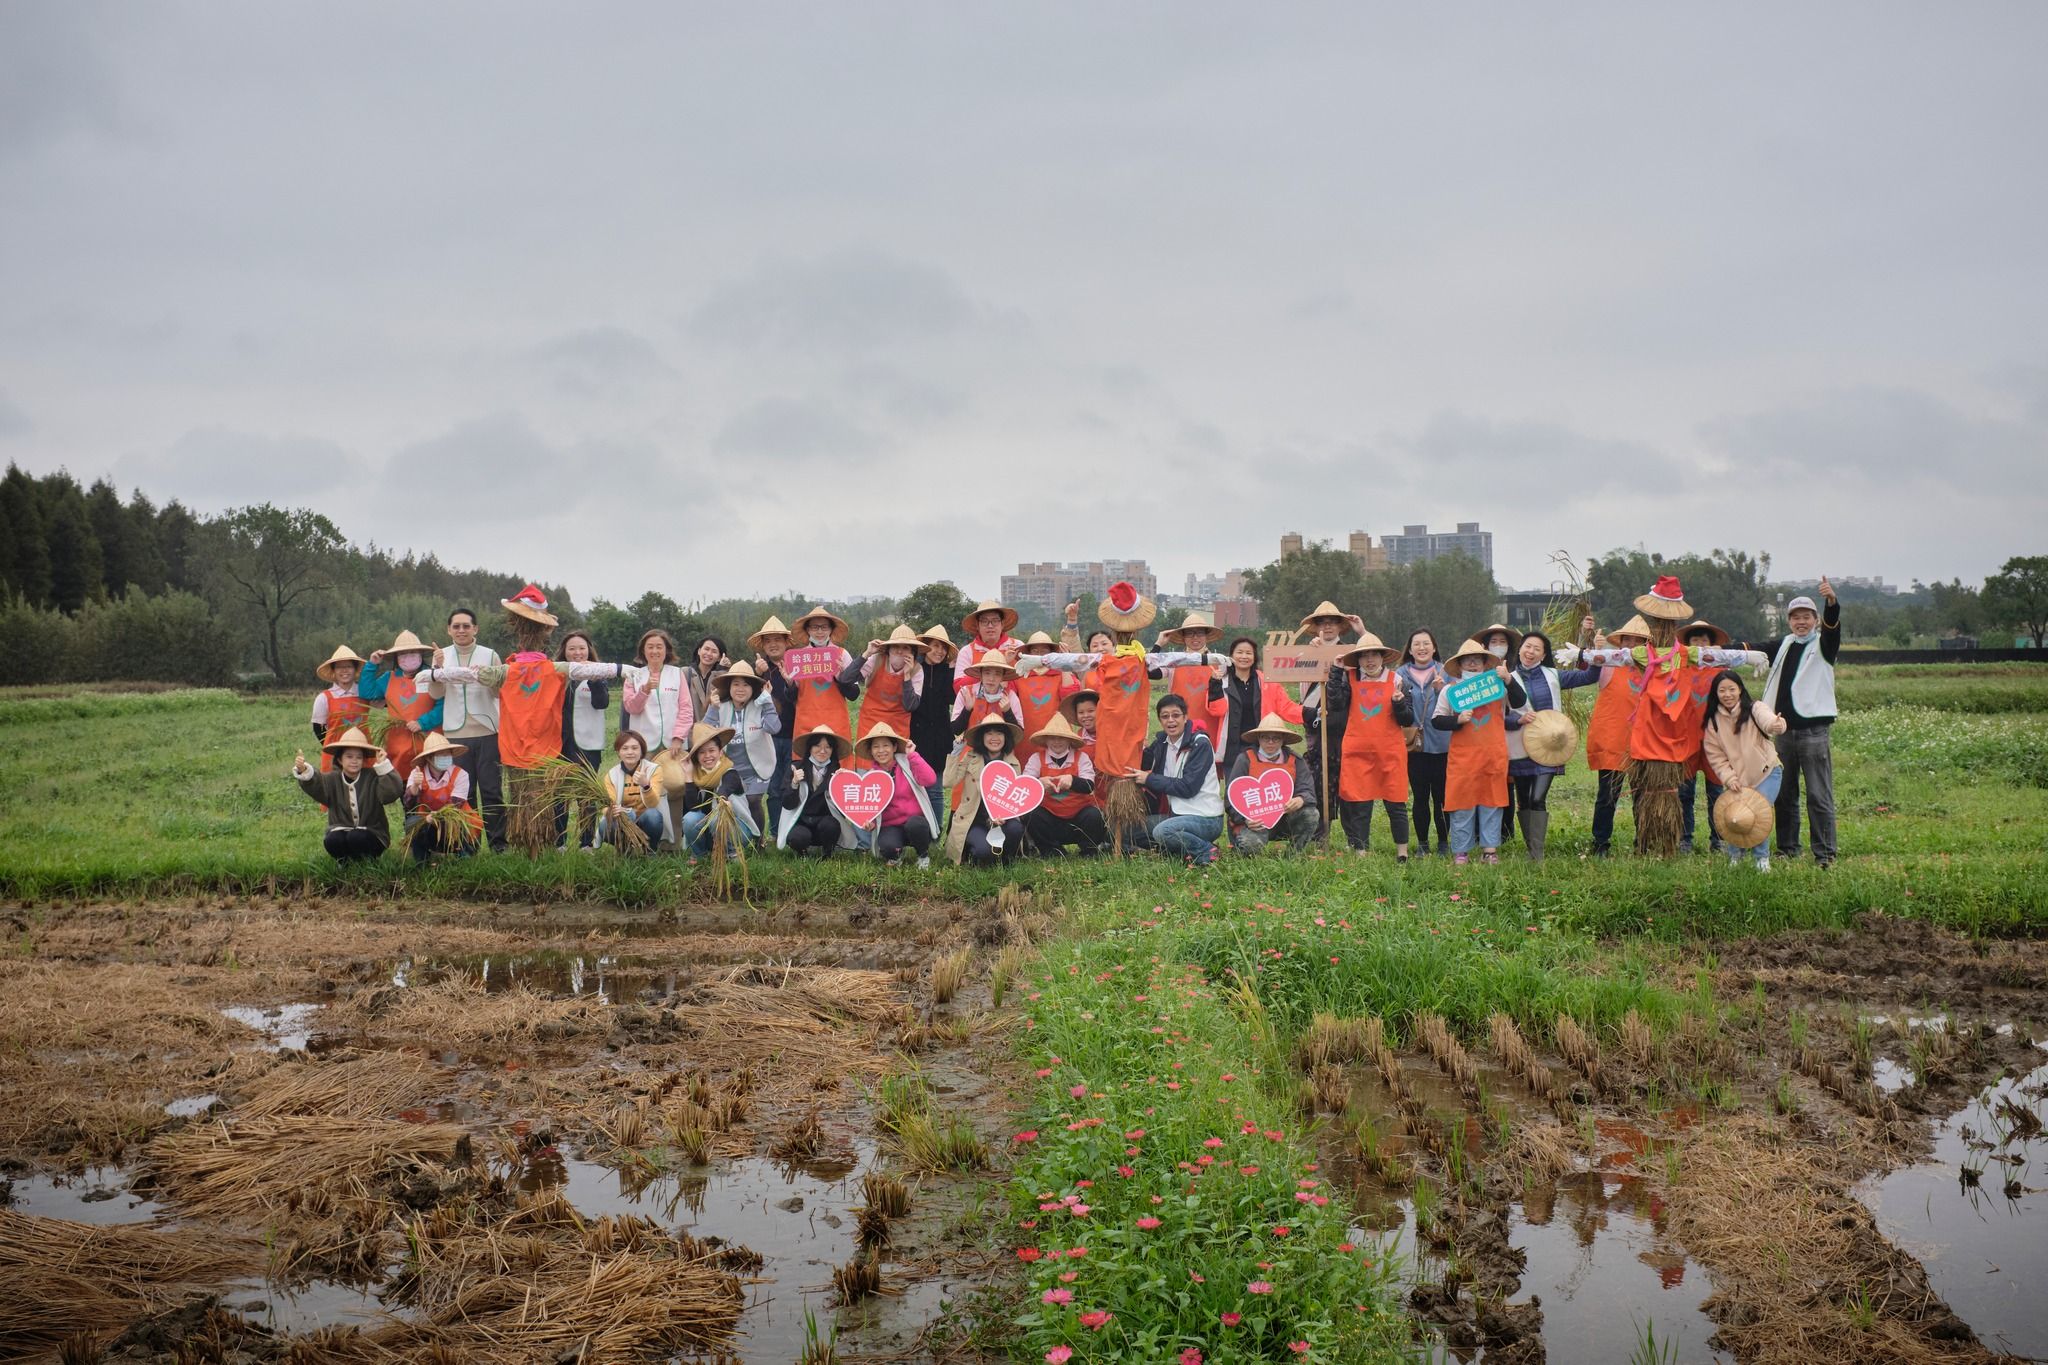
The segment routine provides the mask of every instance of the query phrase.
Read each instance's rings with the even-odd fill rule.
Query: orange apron
[[[1096,717],[1096,761],[1098,774],[1105,777],[1125,777],[1137,771],[1148,731],[1150,715],[1150,694],[1147,664],[1143,656],[1106,655],[1098,666],[1101,677]]]
[[[468,817],[464,822],[470,829],[473,836],[480,836],[483,828],[481,818],[466,800],[457,800],[453,794],[458,776],[463,770],[458,766],[451,766],[446,773],[436,776],[430,768],[422,774],[422,785],[417,801],[417,810],[423,814],[453,805],[467,813]]]
[[[1448,752],[1444,811],[1457,811],[1484,807],[1505,808],[1508,785],[1508,754],[1504,716],[1506,703],[1504,698],[1474,710],[1470,722],[1452,731]]]
[[[1612,667],[1606,670],[1587,726],[1586,755],[1588,768],[1597,771],[1619,771],[1627,766],[1632,713],[1642,686],[1641,670],[1632,665]]]
[[[537,768],[547,759],[561,756],[562,714],[567,685],[552,663],[543,656],[515,658],[506,665],[506,674],[500,693],[498,740],[502,766],[522,770]]]
[[[334,743],[350,727],[364,725],[369,705],[358,695],[336,696],[330,693],[328,699],[329,714],[323,743]],[[332,770],[334,755],[323,749],[320,764],[321,771]]]
[[[1255,781],[1261,781],[1266,774],[1277,769],[1285,769],[1295,783],[1295,796],[1300,797],[1307,795],[1301,790],[1301,773],[1297,765],[1295,755],[1283,750],[1283,761],[1276,763],[1266,763],[1257,756],[1257,752],[1254,748],[1247,751],[1247,775]],[[1235,824],[1241,825],[1245,823],[1232,806],[1228,812],[1230,820]]]
[[[858,720],[858,737],[865,737],[877,724],[886,723],[899,735],[908,736],[911,728],[911,714],[907,704],[907,683],[904,676],[896,673],[883,662],[878,665],[862,696]]]
[[[432,709],[433,698],[409,677],[397,676],[389,680],[385,696],[385,705],[393,720],[386,733],[385,743],[386,753],[401,779],[409,779],[424,736],[406,728],[406,722],[415,721]]]
[[[1406,742],[1400,726],[1395,722],[1392,709],[1394,674],[1386,673],[1377,681],[1363,681],[1354,674],[1351,679],[1351,706],[1340,751],[1339,796],[1343,801],[1359,802],[1376,800],[1405,803],[1409,795]]]
[[[843,738],[853,739],[851,718],[847,698],[838,690],[836,678],[812,678],[796,682],[795,736],[802,737],[821,725],[827,726]]]
[[[1180,666],[1168,669],[1168,694],[1180,696],[1187,705],[1190,725],[1210,737],[1213,746],[1220,727],[1219,723],[1211,715],[1209,693],[1210,684],[1214,679],[1213,671],[1208,666]],[[1220,760],[1222,756],[1219,750],[1216,757]]]
[[[971,702],[966,730],[961,737],[962,745],[966,743],[965,735],[987,718],[1009,719],[1008,708],[1010,694],[1007,688],[1001,697],[991,699],[981,694],[979,681],[972,684],[976,689]],[[965,790],[965,778],[950,789],[949,798],[952,807],[957,810]],[[1021,762],[1015,765],[1021,772]],[[944,765],[935,765],[935,770]]]
[[[1020,708],[1025,739],[1018,745],[1018,758],[1023,763],[1043,748],[1030,740],[1058,711],[1068,675],[1048,670],[1018,678],[1011,687]]]
[[[1686,781],[1690,781],[1695,774],[1707,773],[1709,781],[1714,781],[1714,776],[1706,762],[1704,754],[1704,727],[1714,681],[1718,676],[1720,669],[1701,666],[1685,670],[1690,676],[1687,686],[1686,734],[1690,737],[1692,748],[1686,771]]]
[[[1700,719],[1692,704],[1692,689],[1699,684],[1694,675],[1709,671],[1681,662],[1669,671],[1653,662],[1645,674],[1643,690],[1632,720],[1629,754],[1635,760],[1690,764],[1701,751],[1703,739]]]
[[[1095,802],[1093,793],[1084,794],[1072,791],[1056,794],[1052,792],[1049,779],[1061,776],[1078,778],[1081,750],[1071,747],[1065,761],[1056,763],[1045,753],[1040,753],[1041,777],[1047,780],[1047,789],[1041,807],[1061,819],[1071,819]]]

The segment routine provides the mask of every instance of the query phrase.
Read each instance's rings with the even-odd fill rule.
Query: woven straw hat
[[[371,741],[365,730],[357,726],[351,726],[343,731],[339,737],[322,745],[324,752],[337,753],[346,749],[355,749],[363,751],[374,759],[381,751],[378,746]]]
[[[1775,825],[1773,804],[1752,787],[1724,792],[1713,806],[1712,825],[1725,843],[1740,849],[1753,849],[1769,838]]]
[[[332,683],[334,666],[340,663],[354,663],[359,669],[368,662],[359,656],[348,646],[344,644],[336,648],[327,660],[316,668],[316,675],[324,681]]]
[[[509,599],[501,599],[501,604],[508,612],[552,629],[559,624],[558,619],[547,610],[548,603],[544,594],[534,584],[527,584]]]
[[[984,730],[999,726],[1009,734],[1009,751],[1013,753],[1023,737],[1022,727],[999,714],[991,714],[969,728],[962,736],[967,753],[982,753],[979,737]]]
[[[1017,675],[1017,670],[1008,660],[1002,651],[990,649],[984,652],[976,658],[974,662],[966,666],[966,671],[972,673],[982,669],[999,669],[1013,677]]]
[[[961,622],[964,634],[971,639],[979,634],[979,616],[987,612],[993,611],[1001,614],[1003,622],[1002,629],[1006,633],[1016,625],[1019,618],[1017,612],[995,600],[983,600],[970,612],[965,615]]]
[[[1098,620],[1113,631],[1134,633],[1147,627],[1156,619],[1157,609],[1155,602],[1141,595],[1128,581],[1120,581],[1110,585],[1104,598],[1097,605]]]
[[[1578,729],[1567,714],[1561,711],[1543,710],[1535,713],[1522,723],[1520,732],[1525,751],[1530,759],[1545,766],[1563,766],[1578,748]]]
[[[1290,728],[1277,713],[1266,712],[1257,726],[1249,728],[1242,733],[1242,739],[1251,740],[1266,736],[1276,737],[1284,746],[1302,742],[1302,735]]]
[[[1064,697],[1060,703],[1059,713],[1071,722],[1075,721],[1078,704],[1084,701],[1099,703],[1100,695],[1096,689],[1085,687]]]
[[[1052,653],[1058,651],[1058,644],[1046,631],[1034,631],[1025,642],[1021,652],[1027,654],[1035,652]]]
[[[1077,747],[1084,742],[1083,737],[1074,729],[1063,710],[1056,710],[1051,717],[1035,735],[1031,736],[1031,743],[1042,744],[1049,739],[1063,739]]]
[[[1682,587],[1677,576],[1664,575],[1658,578],[1651,591],[1636,598],[1633,604],[1637,611],[1650,618],[1672,621],[1685,621],[1694,617],[1694,609],[1684,601]]]
[[[771,615],[761,628],[748,637],[748,646],[758,653],[762,652],[762,642],[768,636],[779,635],[787,639],[791,637],[791,631],[778,617]]]
[[[799,762],[808,762],[811,745],[821,737],[830,738],[833,742],[834,760],[844,760],[852,749],[852,742],[845,736],[834,730],[828,725],[819,725],[798,738],[792,757]]]
[[[1346,667],[1354,666],[1360,661],[1363,655],[1376,652],[1382,655],[1384,663],[1389,666],[1399,662],[1402,653],[1400,649],[1384,644],[1377,635],[1369,631],[1361,631],[1361,639],[1338,656],[1337,662]]]
[[[1651,638],[1650,629],[1640,614],[1634,616],[1622,627],[1607,634],[1606,638],[1610,643],[1623,638],[1632,638],[1648,643]]]
[[[921,652],[928,642],[905,624],[897,624],[885,639],[869,642],[885,650],[891,646],[905,646]]]
[[[710,685],[721,701],[730,701],[730,682],[735,679],[748,681],[754,685],[754,693],[757,698],[763,694],[762,679],[755,673],[750,663],[745,661],[733,662],[727,669],[710,676]]]
[[[705,744],[715,741],[721,752],[737,733],[732,727],[714,727],[702,721],[693,724],[686,746],[685,755],[692,756]]]
[[[1326,599],[1322,601],[1307,615],[1302,619],[1299,630],[1306,631],[1322,620],[1336,620],[1342,622],[1355,633],[1365,633],[1362,618],[1342,611],[1332,602]]]
[[[959,649],[951,640],[949,632],[943,624],[936,624],[919,634],[919,639],[926,644],[939,644],[945,646],[947,663],[951,663],[958,657]]]
[[[401,630],[393,643],[380,652],[387,657],[403,653],[416,652],[424,655],[432,653],[432,647],[422,642],[415,633],[409,630]]]
[[[1205,631],[1211,635],[1219,633],[1210,618],[1206,613],[1190,611],[1181,625],[1175,628],[1160,632],[1159,641],[1181,645],[1185,643],[1185,632],[1192,629]]]
[[[1445,661],[1446,665],[1455,663],[1461,659],[1471,656],[1481,658],[1489,667],[1500,663],[1478,639],[1468,638]]]
[[[1488,625],[1475,633],[1473,638],[1483,643],[1494,633],[1504,633],[1508,636],[1507,653],[1511,658],[1519,649],[1525,634],[1503,623],[1496,622]]]
[[[808,622],[821,619],[831,623],[832,628],[831,641],[836,644],[843,644],[849,629],[846,622],[827,610],[820,604],[792,622],[791,633],[793,642],[808,643]]]
[[[886,722],[879,722],[856,742],[854,749],[861,758],[872,761],[872,743],[878,739],[889,739],[897,745],[899,752],[910,752],[915,748],[910,740],[899,734]]]
[[[439,754],[458,756],[467,752],[467,746],[456,743],[448,739],[442,732],[434,731],[429,733],[416,759],[416,763],[423,763]]]
[[[1684,624],[1678,631],[1682,643],[1687,636],[1704,629],[1711,635],[1713,647],[1724,648],[1730,643],[1731,637],[1729,632],[1703,619],[1695,619]]]

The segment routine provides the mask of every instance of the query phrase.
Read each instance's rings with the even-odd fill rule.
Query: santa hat
[[[1156,603],[1142,596],[1128,581],[1119,581],[1109,586],[1104,600],[1097,605],[1098,617],[1102,624],[1116,631],[1133,633],[1151,624],[1157,616]]]
[[[1686,621],[1694,616],[1694,609],[1684,601],[1680,580],[1675,575],[1658,577],[1651,591],[1636,598],[1633,604],[1636,610],[1645,616],[1670,621]]]
[[[558,619],[547,611],[547,598],[536,585],[529,583],[520,589],[512,598],[501,600],[501,604],[508,612],[552,629],[559,624]]]

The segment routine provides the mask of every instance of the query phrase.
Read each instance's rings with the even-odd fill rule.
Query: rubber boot
[[[1548,820],[1548,810],[1537,810],[1523,809],[1520,814],[1524,837],[1530,862],[1543,862]]]

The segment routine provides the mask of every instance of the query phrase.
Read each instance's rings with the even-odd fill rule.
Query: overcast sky
[[[2011,554],[2048,552],[2048,4],[1202,4],[150,4],[7,0],[0,19],[0,457],[214,510],[261,500],[320,506],[352,537],[567,583],[578,596],[897,593],[940,576],[979,596],[1020,560],[1147,557],[1163,581],[1271,560],[1283,529],[1323,538],[1477,519],[1495,533],[1497,577],[1516,587],[1548,583],[1550,551],[1768,549],[1780,573],[1980,578]]]

